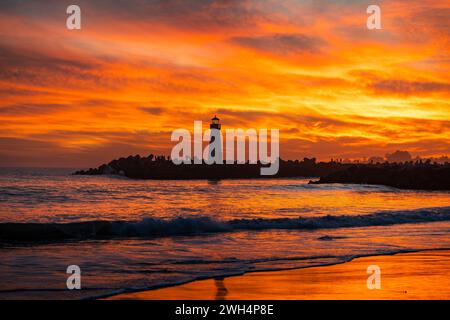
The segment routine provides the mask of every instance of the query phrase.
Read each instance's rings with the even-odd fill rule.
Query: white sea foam
[[[235,219],[226,221],[214,219],[210,217],[179,217],[170,219],[145,218],[140,221],[93,221],[69,223],[8,223],[0,224],[0,239],[7,240],[46,240],[69,239],[115,238],[168,236],[185,235],[196,235],[244,230],[295,229],[330,229],[356,227],[381,226],[410,223],[420,223],[442,221],[450,221],[450,207],[437,207],[412,210],[382,211],[363,215],[352,215],[288,218],[281,218]]]

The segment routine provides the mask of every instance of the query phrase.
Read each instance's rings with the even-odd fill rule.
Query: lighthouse
[[[211,120],[210,127],[211,133],[210,137],[209,152],[209,163],[218,163],[222,164],[223,162],[222,151],[222,140],[220,119],[215,115]]]
[[[215,114],[214,118],[211,119],[210,129],[215,129],[220,130],[221,128],[220,120]]]

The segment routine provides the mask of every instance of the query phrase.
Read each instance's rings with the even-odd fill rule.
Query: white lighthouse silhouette
[[[209,154],[210,158],[208,162],[211,163],[218,163],[222,164],[223,162],[222,149],[222,143],[221,128],[220,119],[215,115],[211,120],[210,129],[211,131],[209,148],[210,148]]]

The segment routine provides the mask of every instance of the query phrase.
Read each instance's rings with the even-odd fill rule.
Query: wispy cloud
[[[319,158],[382,155],[396,148],[406,148],[421,155],[450,154],[450,106],[450,62],[448,58],[449,24],[448,13],[450,8],[446,1],[394,0],[381,2],[383,30],[369,31],[365,25],[367,3],[355,0],[326,1],[189,0],[145,1],[141,0],[97,1],[81,0],[76,3],[82,7],[82,30],[75,32],[65,29],[66,3],[56,0],[34,1],[4,1],[0,2],[0,164],[98,164],[112,157],[137,153],[170,152],[170,131],[179,127],[191,128],[193,119],[207,122],[216,112],[227,127],[280,127],[283,157],[315,156]]]

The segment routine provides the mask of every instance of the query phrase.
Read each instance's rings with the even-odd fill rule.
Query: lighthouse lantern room
[[[211,119],[210,129],[216,129],[220,130],[221,128],[220,120],[217,116],[213,116],[215,117]]]

